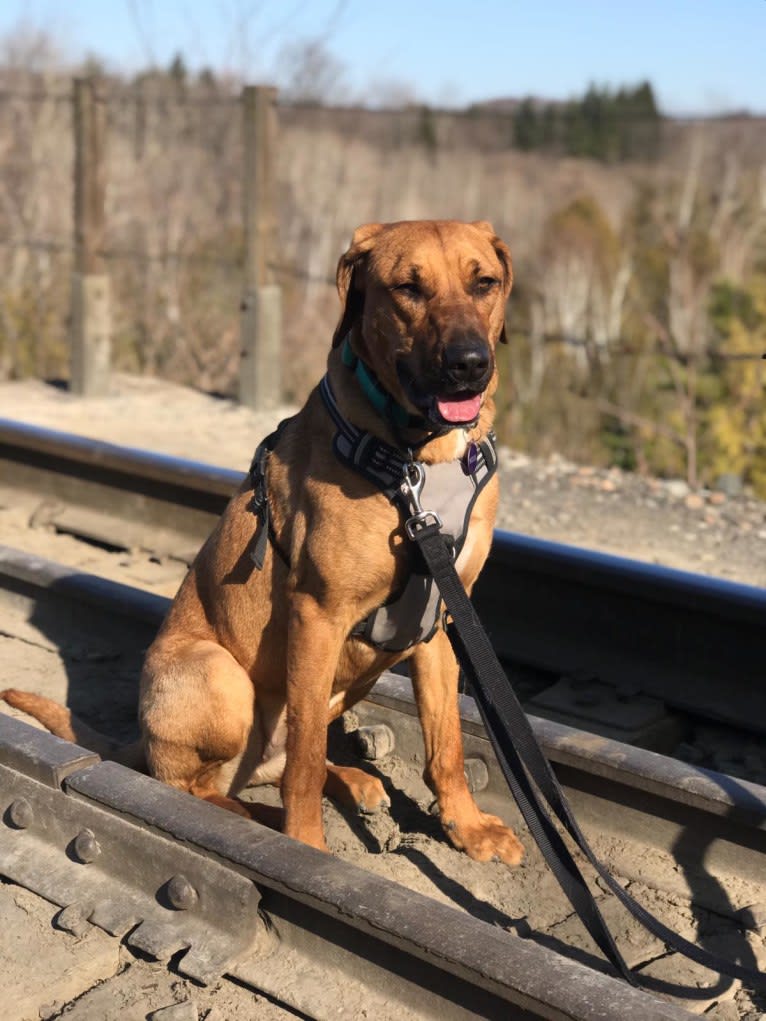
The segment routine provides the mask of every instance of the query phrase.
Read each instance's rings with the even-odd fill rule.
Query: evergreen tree
[[[169,67],[168,72],[169,77],[179,86],[185,85],[188,75],[186,64],[182,54],[177,51]]]
[[[605,162],[634,159],[653,160],[659,156],[661,137],[661,118],[650,82],[643,82],[634,88],[621,88],[616,91],[591,84],[582,99],[572,99],[561,108],[552,103],[541,107],[528,98],[521,102],[514,117],[513,144],[524,151],[539,149],[550,151],[560,148],[567,155],[594,159]]]
[[[527,97],[520,104],[516,111],[513,122],[513,144],[518,148],[525,151],[539,148],[543,142],[542,135],[542,124],[533,100]]]

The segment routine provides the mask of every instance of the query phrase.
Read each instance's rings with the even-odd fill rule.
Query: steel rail
[[[34,494],[50,502],[51,520],[56,521],[58,513],[72,507],[79,511],[76,521],[63,525],[88,538],[109,544],[141,547],[189,561],[220,515],[229,498],[243,480],[243,473],[191,461],[93,440],[0,418],[0,484]]]
[[[591,1019],[618,1016],[629,1019],[682,1018],[687,1012],[570,959],[242,819],[5,716],[0,716],[0,872],[63,907],[60,924],[76,931],[90,921],[151,956],[164,959],[185,950],[176,965],[182,973],[206,983],[223,972],[313,1017],[335,1016],[340,1002],[355,1016],[364,1009],[378,1017]],[[63,615],[103,634],[105,628],[133,630],[133,639],[146,642],[160,622],[168,601],[0,546],[0,600],[28,606],[30,618]],[[766,815],[766,792],[751,787],[747,800],[698,774],[696,784],[678,797],[694,813],[725,815],[740,829],[761,832]],[[595,777],[606,772],[625,780],[633,768],[608,741],[586,756],[569,729],[550,724],[546,746]],[[411,739],[412,699],[403,678],[389,676],[368,709],[369,726],[384,720],[395,729],[402,752]],[[647,789],[673,785],[635,751],[645,768],[637,786]],[[473,755],[480,753],[480,727],[471,717],[470,699],[462,704]],[[325,993],[320,1005],[311,997],[318,981]]]
[[[760,733],[766,733],[766,687],[762,684],[766,590],[648,564],[497,530],[490,558],[474,591],[474,601],[502,659],[561,674],[592,677],[618,687],[645,692],[682,711]],[[0,481],[81,508],[79,526],[84,534],[106,542],[137,546],[189,559],[245,476],[237,472],[0,419]]]
[[[600,828],[626,835],[664,851],[675,847],[681,836],[697,835],[705,847],[705,865],[762,882],[766,863],[766,788],[565,725],[531,715],[532,726],[548,758],[555,764],[571,798],[582,814]],[[139,650],[150,643],[170,604],[170,600],[147,591],[111,581],[0,545],[0,599],[24,600],[31,616],[86,621],[96,634],[118,632]],[[368,697],[356,710],[365,726],[387,725],[394,733],[397,750],[413,760],[423,751],[410,679],[400,674],[385,673]],[[497,766],[472,697],[461,695],[460,708],[467,755],[482,763],[487,772],[480,782],[484,800],[507,808],[509,799],[506,784]],[[706,905],[725,914],[725,905],[714,900]]]
[[[592,1019],[618,1016],[639,1021],[690,1017],[685,1011],[518,937],[151,780],[18,722],[0,716],[0,872],[62,906],[59,924],[72,930],[90,922],[159,960],[181,952],[177,970],[204,984],[224,973],[313,1017],[368,1014],[383,1018],[505,1018]],[[323,994],[317,1005],[316,982]]]

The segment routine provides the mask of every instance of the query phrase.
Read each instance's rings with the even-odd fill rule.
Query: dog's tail
[[[79,745],[97,754],[103,759],[115,761],[145,773],[146,769],[143,745],[140,740],[129,745],[122,746],[94,730],[76,716],[67,708],[46,697],[16,689],[10,688],[0,692],[0,698],[13,708],[20,710],[36,719],[54,735]]]

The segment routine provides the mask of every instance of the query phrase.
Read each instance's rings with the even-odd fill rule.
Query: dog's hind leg
[[[328,760],[324,794],[336,802],[365,814],[370,814],[390,805],[390,800],[380,779],[357,767],[338,765]],[[329,721],[331,722],[366,696],[375,684],[378,676],[374,676],[363,682],[355,685],[341,694],[334,696],[330,704]]]
[[[281,827],[282,811],[278,808],[241,801],[235,796],[244,784],[239,778],[248,775],[257,763],[263,745],[255,714],[254,686],[247,673],[224,648],[213,641],[170,637],[158,639],[148,652],[141,681],[140,716],[149,771],[155,778],[216,805],[276,828]]]

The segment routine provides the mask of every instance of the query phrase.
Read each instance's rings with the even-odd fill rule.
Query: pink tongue
[[[437,399],[437,407],[441,416],[447,421],[457,423],[473,421],[478,416],[481,405],[481,394],[457,399]]]

